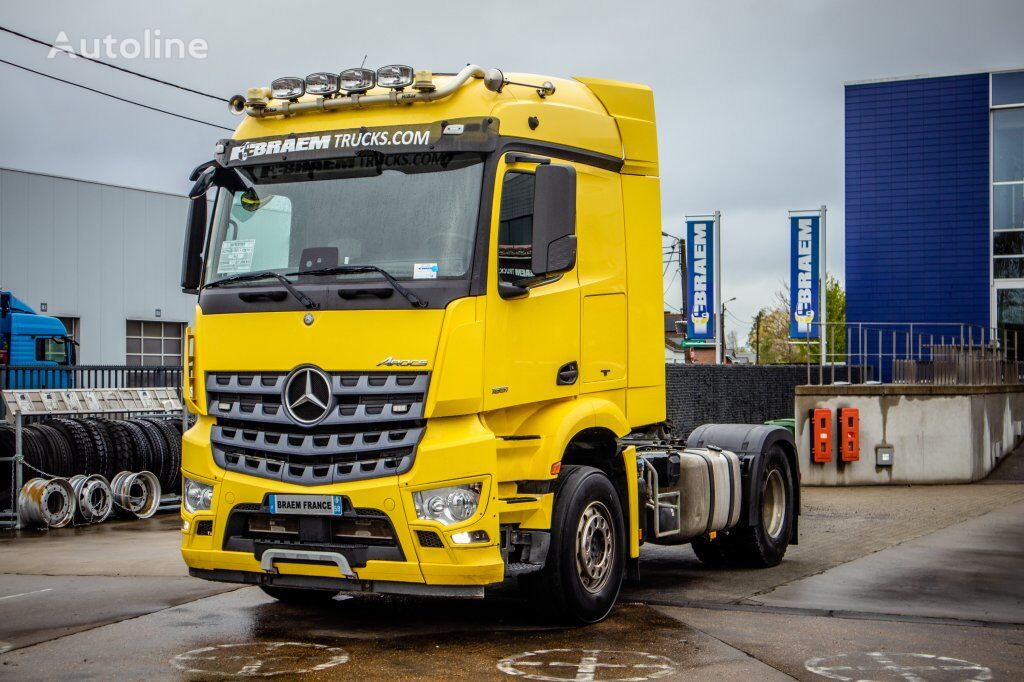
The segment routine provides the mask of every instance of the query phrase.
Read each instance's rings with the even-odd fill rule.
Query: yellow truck
[[[182,553],[194,577],[256,585],[280,600],[311,603],[347,591],[482,598],[487,588],[512,582],[565,618],[593,623],[610,613],[625,579],[638,580],[641,544],[692,544],[702,562],[774,566],[797,537],[799,497],[797,450],[787,430],[761,425],[705,425],[678,441],[666,430],[659,180],[653,92],[643,85],[591,78],[557,79],[467,66],[455,75],[391,66],[279,79],[231,99],[230,107],[244,117],[232,138],[217,141],[214,159],[195,168],[182,267],[182,289],[198,295],[194,326],[187,331],[184,394],[197,422],[183,436]]]

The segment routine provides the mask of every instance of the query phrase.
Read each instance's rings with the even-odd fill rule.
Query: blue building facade
[[[845,223],[847,319],[854,329],[871,327],[871,333],[849,339],[851,362],[859,355],[910,356],[912,343],[942,345],[945,341],[931,335],[959,335],[963,329],[976,341],[998,334],[1011,346],[1015,334],[1024,349],[1024,71],[999,72],[850,84],[845,87]],[[907,333],[910,323],[918,324],[916,336]]]
[[[867,323],[969,323],[985,329],[990,326],[990,134],[989,73],[848,85],[845,94],[846,146],[845,175],[847,321]]]

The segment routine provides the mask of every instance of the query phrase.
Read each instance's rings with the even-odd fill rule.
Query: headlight
[[[211,510],[213,493],[213,486],[198,482],[187,478],[183,478],[183,492],[182,499],[184,508],[191,513],[198,511]]]
[[[417,517],[422,520],[431,520],[438,521],[445,525],[450,525],[462,522],[472,517],[476,512],[479,506],[479,498],[482,485],[478,482],[476,483],[431,489],[413,493],[413,499]]]

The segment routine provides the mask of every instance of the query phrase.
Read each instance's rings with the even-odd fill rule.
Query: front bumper
[[[397,592],[415,585],[432,587],[459,586],[471,588],[449,596],[477,596],[477,588],[504,580],[504,565],[500,545],[494,437],[475,417],[457,417],[429,426],[418,449],[415,465],[407,474],[318,486],[288,484],[224,470],[214,464],[208,439],[213,420],[203,416],[183,437],[183,475],[215,486],[213,506],[209,511],[183,512],[182,554],[193,575],[209,579],[244,583],[310,587],[309,580],[332,589]],[[260,508],[269,493],[344,495],[356,510],[372,510],[386,515],[392,527],[396,552],[385,553],[389,559],[372,558],[383,552],[364,552],[341,550],[351,565],[348,574],[336,561],[275,560],[268,571],[253,551],[226,551],[225,535],[231,510]],[[417,519],[411,496],[417,490],[473,481],[482,482],[480,507],[472,518],[453,526]],[[454,532],[485,530],[488,542],[461,546],[451,540]],[[424,545],[416,531],[430,532],[432,540]]]

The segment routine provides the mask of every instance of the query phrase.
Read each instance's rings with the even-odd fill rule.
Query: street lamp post
[[[718,346],[719,353],[717,354],[716,361],[717,364],[724,364],[726,347],[725,328],[725,319],[726,305],[736,300],[738,300],[735,296],[721,303],[719,313],[719,332],[720,342]]]

